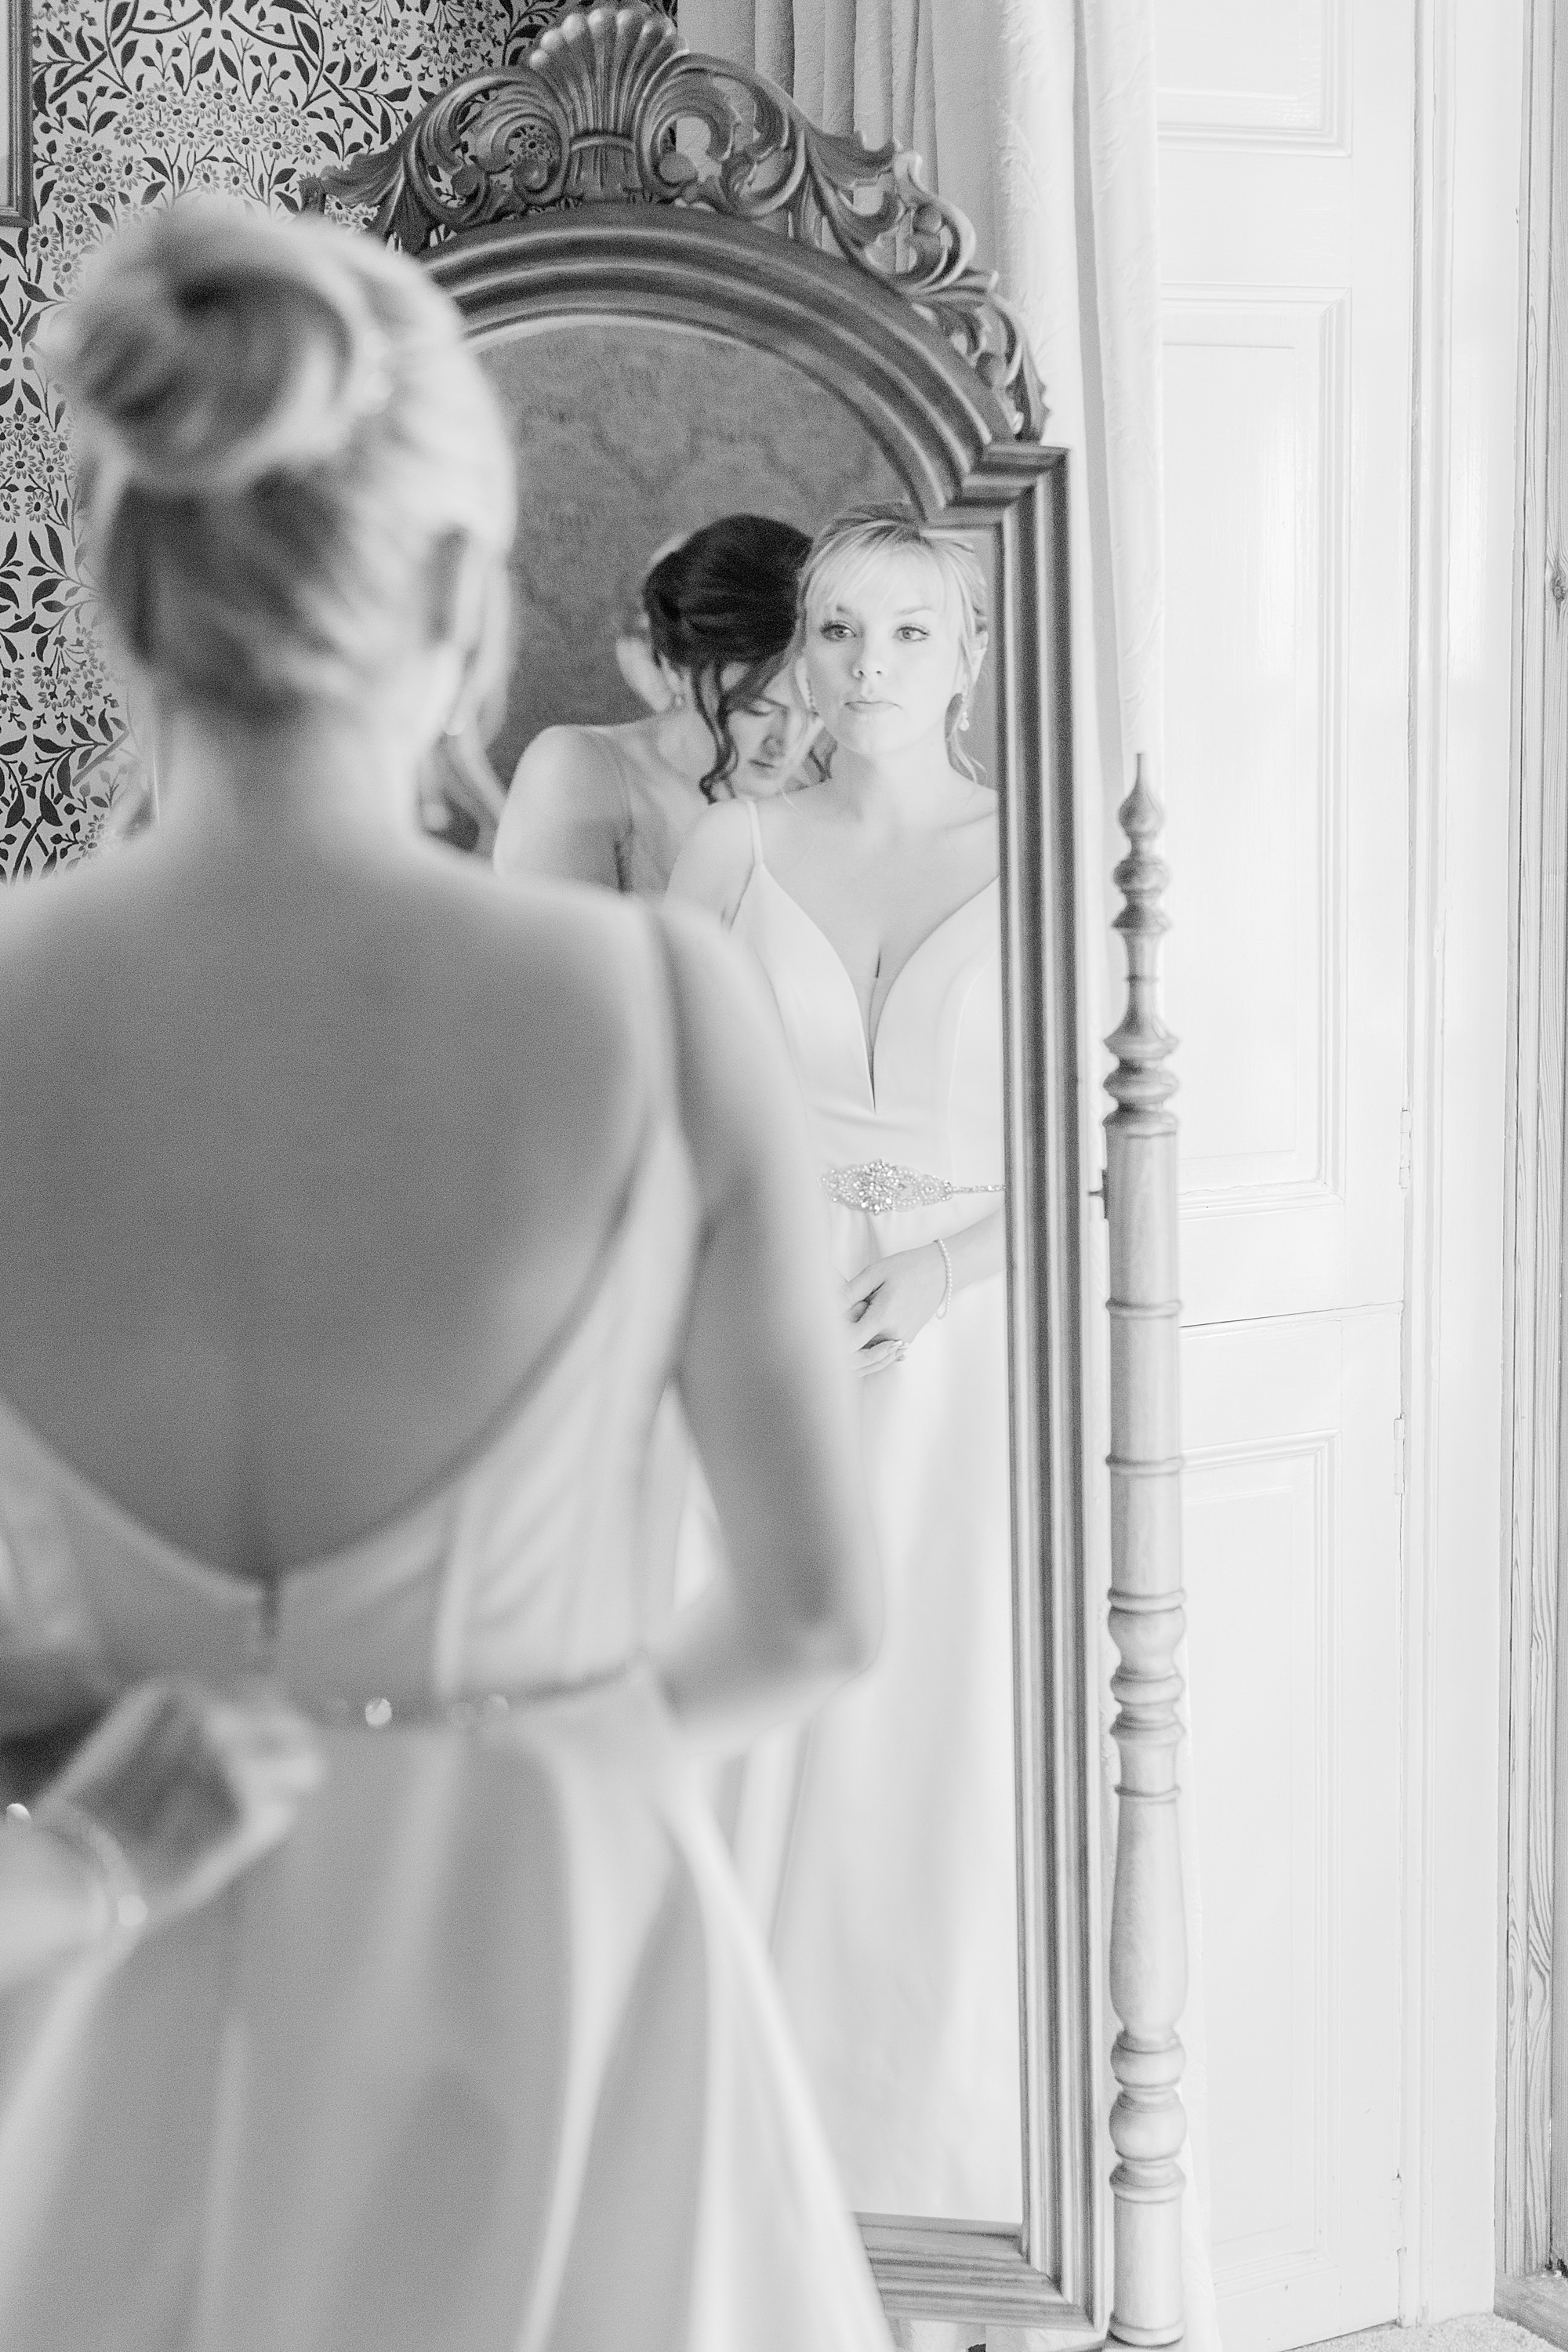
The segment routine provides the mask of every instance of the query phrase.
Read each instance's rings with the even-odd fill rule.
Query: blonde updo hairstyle
[[[183,705],[265,729],[321,706],[363,707],[439,632],[465,541],[480,551],[485,588],[463,696],[475,719],[500,685],[506,645],[504,558],[514,520],[511,457],[496,405],[451,305],[417,266],[366,236],[312,219],[273,217],[213,200],[184,200],[124,229],[100,252],[80,292],[50,323],[43,357],[73,409],[85,552],[108,623],[134,666]]]
[[[930,528],[912,509],[898,504],[864,504],[843,511],[818,533],[801,575],[798,600],[801,646],[807,631],[829,606],[847,599],[868,572],[891,558],[912,557],[933,577],[939,589],[941,608],[956,618],[963,677],[946,712],[945,732],[949,758],[954,769],[973,782],[980,781],[979,770],[961,743],[970,695],[979,675],[988,644],[988,597],[984,572],[977,557],[964,541]]]

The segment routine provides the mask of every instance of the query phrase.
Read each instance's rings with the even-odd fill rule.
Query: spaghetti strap
[[[600,726],[584,726],[581,730],[590,737],[608,762],[615,779],[624,817],[629,826],[632,815],[630,793],[626,772],[618,749],[605,729]]]
[[[618,821],[612,842],[618,892],[626,896],[636,895],[632,869],[632,853],[636,831],[630,789],[624,763],[614,741],[603,727],[584,726],[579,730],[590,740],[610,769],[618,807]]]
[[[750,824],[754,866],[765,866],[758,806],[755,800],[748,796],[744,803]]]

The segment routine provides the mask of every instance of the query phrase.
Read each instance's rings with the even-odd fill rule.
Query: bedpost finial
[[[1169,1116],[1163,1108],[1178,1085],[1174,1074],[1163,1066],[1178,1043],[1159,1016],[1159,944],[1171,921],[1162,902],[1170,870],[1155,848],[1165,814],[1147,779],[1145,753],[1137,753],[1132,788],[1118,811],[1119,821],[1131,846],[1116,866],[1112,877],[1126,903],[1111,925],[1125,940],[1128,969],[1128,1003],[1122,1022],[1106,1041],[1118,1064],[1105,1083],[1118,1108],[1110,1118],[1165,1120]]]
[[[1127,945],[1128,1002],[1122,1024],[1108,1042],[1119,1061],[1105,1083],[1117,1106],[1106,1120],[1110,1411],[1110,1633],[1120,1656],[1110,1686],[1119,1709],[1111,1727],[1120,1759],[1118,1831],[1109,1958],[1110,1997],[1121,2026],[1110,2061],[1118,2087],[1108,2126],[1119,2160],[1113,2171],[1115,2276],[1110,2329],[1111,2346],[1177,2351],[1184,2333],[1182,2263],[1183,2050],[1177,2029],[1185,2001],[1186,1956],[1177,1794],[1183,1680],[1176,1655],[1184,1627],[1181,1558],[1177,1123],[1167,1103],[1176,1080],[1164,1066],[1175,1044],[1158,1014],[1158,954],[1168,919],[1161,899],[1169,877],[1156,848],[1163,816],[1141,754],[1120,818],[1131,847],[1114,873],[1126,904],[1115,925]]]

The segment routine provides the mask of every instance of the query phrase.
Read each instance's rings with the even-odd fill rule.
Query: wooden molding
[[[1500,2289],[1528,2280],[1568,2249],[1568,2165],[1552,2166],[1552,2111],[1568,2119],[1568,2019],[1553,2012],[1552,1986],[1557,1885],[1568,1886],[1560,1852],[1568,1818],[1554,1798],[1563,1688],[1558,1668],[1566,1393],[1563,1373],[1565,1116],[1568,1096],[1568,36],[1557,35],[1554,0],[1530,0],[1527,20],[1515,652],[1510,937],[1511,1048],[1509,1066],[1505,1425],[1511,1444],[1505,1484],[1506,1679],[1498,2242]]]
[[[1527,2277],[1499,2277],[1495,2306],[1499,2315],[1510,2319],[1534,2336],[1568,2352],[1568,2280],[1555,2273],[1544,2272]]]
[[[33,183],[32,121],[33,77],[31,0],[6,0],[5,26],[6,91],[6,169],[0,190],[0,227],[25,230],[32,224],[36,211]]]

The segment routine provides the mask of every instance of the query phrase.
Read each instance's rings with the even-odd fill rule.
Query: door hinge
[[[1407,1190],[1411,1184],[1413,1160],[1413,1113],[1407,1108],[1401,1112],[1400,1126],[1399,1182],[1401,1190]]]
[[[1402,1498],[1405,1490],[1405,1468],[1406,1446],[1405,1416],[1401,1415],[1396,1418],[1394,1424],[1394,1496]]]

